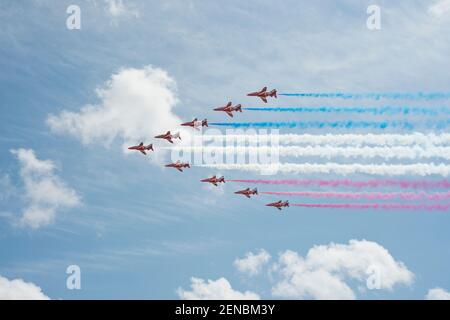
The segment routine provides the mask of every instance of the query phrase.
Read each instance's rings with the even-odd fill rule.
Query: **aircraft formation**
[[[267,98],[272,97],[277,98],[277,90],[275,89],[267,92],[267,87],[264,87],[259,91],[248,93],[247,96],[253,96],[258,97],[265,103],[267,103]],[[242,108],[241,104],[234,105],[233,107],[232,102],[228,102],[225,106],[214,108],[213,111],[218,111],[225,112],[228,116],[233,117],[233,112],[242,112]],[[199,120],[196,118],[191,121],[180,124],[182,126],[192,127],[198,131],[200,127],[208,127],[208,123],[207,119]],[[172,134],[169,130],[164,134],[155,136],[156,139],[163,139],[173,144],[176,139],[182,140],[179,132]],[[139,145],[127,147],[128,149],[138,151],[147,156],[147,151],[154,151],[153,144],[146,145],[142,141]],[[199,181],[206,183],[210,183],[217,187],[221,183],[225,183],[225,177],[216,177],[215,175],[209,178],[202,179]],[[166,164],[165,167],[174,168],[183,173],[183,169],[190,168],[190,164],[179,161],[173,162],[175,163]],[[251,198],[251,196],[258,195],[257,189],[246,188],[233,193],[246,196],[247,198]],[[288,201],[283,201],[281,200],[277,202],[266,204],[266,206],[274,207],[280,210],[285,207],[289,207]]]

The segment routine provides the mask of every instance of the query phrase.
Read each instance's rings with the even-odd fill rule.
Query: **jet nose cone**
[[[217,111],[221,111],[221,109],[219,108],[215,108],[212,110]]]

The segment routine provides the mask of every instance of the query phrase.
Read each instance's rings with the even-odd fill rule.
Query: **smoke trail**
[[[226,126],[236,128],[289,128],[312,129],[330,128],[335,129],[376,129],[383,130],[388,128],[392,128],[409,130],[413,130],[416,124],[406,121],[380,121],[382,122],[374,121],[336,121],[332,122],[320,121],[311,121],[301,122],[292,121],[290,122],[225,122],[210,123],[210,125],[217,126]],[[427,121],[421,124],[428,129],[432,128],[441,130],[447,128],[450,123],[450,120],[440,120],[436,121]]]
[[[435,180],[437,181],[423,180],[368,180],[362,181],[346,179],[329,180],[297,179],[268,180],[260,179],[227,179],[227,182],[243,183],[250,184],[275,185],[284,185],[308,187],[341,187],[364,188],[395,187],[403,189],[422,189],[426,190],[437,189],[450,189],[450,180]]]
[[[308,107],[306,106],[297,106],[293,107],[251,107],[241,108],[244,110],[270,112],[283,112],[306,113],[350,113],[365,114],[382,115],[387,114],[391,115],[398,114],[408,115],[409,114],[418,114],[434,116],[440,113],[446,114],[450,114],[450,109],[445,107],[421,107],[399,106],[362,107],[357,106],[355,107],[327,106]]]
[[[279,156],[288,157],[317,157],[330,159],[333,157],[354,158],[358,157],[366,159],[379,157],[387,160],[394,159],[405,159],[414,160],[419,159],[440,158],[450,160],[450,147],[435,147],[423,148],[418,146],[412,147],[335,147],[326,145],[324,146],[308,146],[304,147],[294,146],[203,146],[193,147],[189,146],[173,147],[169,149],[178,150],[188,150],[192,152],[215,153],[221,152],[225,154],[250,154],[254,155],[263,154],[270,154],[276,152]]]
[[[448,204],[423,205],[423,204],[414,205],[406,204],[387,204],[379,203],[381,204],[373,203],[368,204],[290,204],[290,206],[302,207],[311,208],[324,208],[347,209],[364,209],[387,210],[413,210],[436,211],[446,211],[450,209],[450,205]]]
[[[297,97],[318,98],[328,98],[351,99],[372,99],[376,100],[385,99],[392,99],[397,100],[401,99],[408,100],[425,100],[450,99],[450,93],[440,92],[425,93],[421,92],[413,93],[346,93],[337,92],[333,93],[279,93],[278,96],[293,96]]]
[[[389,192],[385,193],[377,192],[327,192],[305,191],[286,192],[282,191],[271,191],[263,192],[259,191],[260,194],[287,196],[312,197],[313,198],[336,198],[355,199],[378,200],[386,200],[399,199],[411,201],[427,200],[430,201],[438,201],[448,199],[450,198],[450,192],[426,193],[422,192],[418,193],[398,192]]]
[[[422,145],[450,146],[450,134],[445,133],[436,135],[432,133],[426,134],[416,132],[411,134],[327,134],[323,135],[303,134],[284,134],[270,135],[272,134],[236,135],[231,134],[223,135],[204,135],[203,140],[214,139],[214,141],[256,141],[259,143],[266,143],[274,140],[282,144],[293,144],[322,145],[327,144],[337,146],[347,145],[352,146],[372,145],[379,146],[399,146]]]
[[[297,122],[293,121],[291,122],[244,122],[210,123],[210,125],[217,126],[224,126],[236,128],[287,128],[316,129],[324,128],[341,129],[379,129],[381,130],[389,128],[395,128],[409,130],[414,129],[414,124],[407,121],[383,121],[379,122],[375,121],[336,121],[332,122],[320,121]],[[440,128],[444,126],[440,122],[432,126],[436,126]]]
[[[272,173],[311,174],[316,173],[329,174],[331,173],[345,175],[358,173],[374,175],[385,175],[389,176],[404,175],[417,175],[422,176],[435,175],[448,176],[450,172],[450,165],[427,163],[405,164],[361,164],[349,164],[327,163],[322,164],[314,163],[275,163],[271,164],[213,164],[197,165],[201,167],[213,168],[221,170],[237,170],[251,172],[263,172],[267,174]]]

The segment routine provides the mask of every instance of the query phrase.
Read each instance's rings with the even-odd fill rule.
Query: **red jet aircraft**
[[[250,188],[246,188],[246,189],[234,192],[236,194],[241,194],[246,196],[247,198],[251,198],[251,195],[257,195],[258,193],[257,189],[256,188],[252,190]]]
[[[202,181],[200,182],[207,182],[212,184],[216,186],[218,186],[218,183],[225,183],[225,181],[224,176],[223,176],[219,178],[218,179],[215,175],[210,178],[200,180]]]
[[[287,201],[284,202],[280,200],[280,201],[272,203],[266,204],[266,206],[270,206],[275,207],[280,210],[283,208],[281,207],[289,207],[289,202]]]
[[[216,108],[215,107],[214,111],[223,111],[227,113],[230,117],[233,117],[232,111],[238,112],[236,111],[242,112],[242,109],[241,104],[239,104],[233,107],[232,104],[232,102],[228,102],[225,106]]]
[[[180,134],[179,133],[171,134],[170,131],[168,131],[166,132],[168,133],[160,135],[154,137],[156,138],[165,139],[171,143],[173,143],[172,139],[176,139],[177,138],[181,140]]]
[[[135,150],[139,151],[145,155],[148,153],[144,152],[150,150],[154,151],[152,143],[147,146],[146,147],[142,141],[139,145],[128,147],[129,150]]]
[[[183,172],[183,168],[190,168],[190,167],[189,163],[183,163],[178,160],[177,162],[165,165],[165,167],[169,167],[174,168],[180,171],[181,172]]]
[[[277,91],[278,90],[274,89],[270,91],[267,91],[267,87],[265,87],[260,90],[261,91],[253,92],[246,95],[249,96],[254,96],[258,97],[265,103],[267,103],[267,97],[273,97],[277,98]]]
[[[183,123],[182,122],[181,126],[190,126],[198,130],[199,130],[198,127],[202,127],[204,126],[208,127],[208,124],[207,119],[206,119],[199,121],[196,117],[195,119],[189,122]]]

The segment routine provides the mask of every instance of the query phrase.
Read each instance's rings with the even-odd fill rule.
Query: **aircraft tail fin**
[[[242,112],[242,108],[241,104],[239,104],[235,106],[235,110],[241,112]]]
[[[154,151],[153,146],[153,144],[149,144],[146,148],[147,150],[151,150]]]
[[[258,191],[256,187],[253,191],[255,194],[256,195],[258,195]]]

